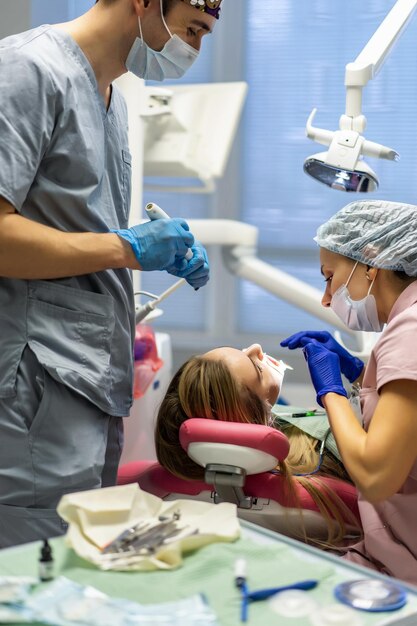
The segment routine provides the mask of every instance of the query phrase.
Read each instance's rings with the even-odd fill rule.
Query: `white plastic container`
[[[170,336],[165,333],[156,333],[155,336],[158,355],[164,362],[162,366],[156,373],[155,377],[142,397],[134,400],[130,416],[124,419],[124,447],[120,463],[121,465],[129,462],[141,460],[156,460],[156,455],[154,441],[154,428],[158,410],[172,377],[172,350]]]

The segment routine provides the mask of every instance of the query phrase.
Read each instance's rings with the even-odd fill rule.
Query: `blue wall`
[[[57,0],[53,3],[49,0],[32,0],[32,4],[31,19],[33,27],[47,23],[55,23],[68,20],[77,17],[89,9],[94,4],[94,0]]]

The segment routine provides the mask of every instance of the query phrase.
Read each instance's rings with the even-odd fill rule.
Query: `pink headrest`
[[[200,418],[187,419],[181,426],[180,431],[180,443],[184,450],[188,451],[189,444],[198,442],[228,444],[253,448],[259,451],[264,452],[279,460],[283,460],[287,457],[289,450],[289,442],[286,436],[282,433],[274,428],[263,425],[222,421]]]

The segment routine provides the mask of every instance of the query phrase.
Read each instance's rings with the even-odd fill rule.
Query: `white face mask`
[[[138,18],[140,35],[135,40],[130,51],[125,64],[127,69],[140,78],[148,80],[162,81],[169,78],[173,79],[182,77],[186,71],[190,68],[198,56],[198,51],[180,38],[177,34],[172,35],[164,19],[162,0],[160,0],[161,8],[161,17],[165,27],[170,36],[170,38],[161,51],[156,51],[149,47],[147,43],[143,40],[142,28],[140,18]]]
[[[346,325],[349,329],[368,332],[380,332],[383,327],[379,320],[375,298],[370,292],[375,279],[372,282],[369,288],[368,293],[362,300],[352,300],[348,290],[347,286],[358,264],[357,261],[346,283],[341,286],[332,297],[330,306],[336,314]]]

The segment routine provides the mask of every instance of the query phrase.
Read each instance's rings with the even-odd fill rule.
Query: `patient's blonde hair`
[[[197,356],[188,360],[178,371],[173,378],[159,409],[155,431],[155,444],[159,463],[173,474],[183,479],[204,481],[204,468],[192,461],[181,445],[179,439],[179,431],[182,423],[189,418],[199,418],[216,419],[223,421],[252,423],[268,425],[271,407],[247,387],[233,377],[224,362]],[[336,545],[340,543],[346,534],[346,523],[358,528],[358,522],[354,515],[332,489],[327,486],[320,476],[328,476],[350,481],[343,465],[328,452],[324,452],[320,471],[310,477],[294,476],[315,471],[319,462],[318,441],[292,425],[280,428],[290,440],[290,451],[285,461],[281,462],[278,468],[285,479],[285,490],[289,501],[296,502],[302,512],[298,497],[297,482],[301,484],[310,494],[327,523],[328,535],[324,542],[313,541],[323,546]],[[306,541],[310,541],[304,530],[302,538]]]
[[[265,424],[270,407],[248,388],[238,384],[232,376],[224,362],[197,356],[193,357],[180,368],[172,380],[158,412],[155,434],[155,442],[158,462],[179,478],[204,480],[204,468],[192,461],[181,446],[179,439],[179,431],[182,423],[191,417],[198,418],[217,419],[223,421]]]

